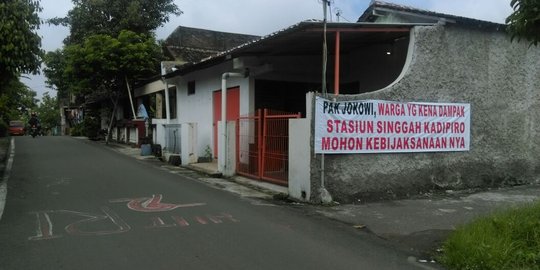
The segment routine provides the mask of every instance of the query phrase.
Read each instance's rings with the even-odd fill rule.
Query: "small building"
[[[180,125],[177,108],[177,90],[175,85],[169,83],[160,75],[143,82],[137,83],[134,90],[135,107],[144,109],[149,118],[145,121],[142,117],[132,120],[122,120],[123,111],[119,110],[116,124],[111,133],[113,140],[140,145],[142,140],[150,140],[161,146],[164,153],[176,155],[180,154]],[[163,42],[164,55],[173,61],[165,61],[161,63],[162,75],[203,60],[224,51],[258,38],[258,36],[223,32],[180,26]]]
[[[306,104],[306,93],[322,91],[322,38],[325,30],[321,21],[304,21],[288,28],[230,49],[195,63],[174,66],[175,70],[164,74],[162,83],[157,80],[135,90],[138,97],[149,89],[176,87],[176,108],[181,160],[184,165],[196,162],[202,157],[217,158],[219,171],[226,175],[241,174],[265,181],[288,186],[289,170],[289,131],[288,122],[290,118],[304,118],[311,113]],[[374,90],[389,84],[397,78],[405,62],[411,25],[383,25],[352,23],[329,23],[326,30],[331,48],[341,40],[342,67],[340,84],[342,93],[357,94]],[[335,61],[335,51],[329,50],[328,63]],[[223,121],[235,123],[229,128],[220,127]],[[327,77],[332,78],[337,71],[329,68]],[[338,40],[335,35],[340,31],[347,32]],[[335,84],[334,80],[329,79],[327,85]],[[221,89],[226,89],[226,94],[222,93]]]
[[[339,201],[348,202],[409,196],[437,189],[462,189],[539,182],[540,164],[537,157],[540,146],[539,126],[535,125],[540,115],[540,71],[538,66],[540,51],[525,44],[511,42],[503,25],[374,1],[356,23],[324,23],[320,21],[305,21],[269,35],[242,44],[201,60],[176,66],[159,79],[136,89],[137,98],[163,90],[163,99],[169,99],[169,109],[161,108],[161,116],[168,114],[178,126],[176,141],[180,146],[181,164],[193,163],[206,156],[217,158],[220,171],[227,175],[241,174],[257,179],[287,186],[291,197],[304,201],[319,202],[325,200],[326,191]],[[335,102],[361,100],[379,100],[393,102],[461,103],[470,105],[470,145],[466,151],[438,151],[394,153],[358,153],[323,155],[316,152],[314,140],[317,127],[315,101],[316,97],[324,97]],[[156,134],[168,134],[159,127],[173,122],[157,120]],[[325,39],[327,51],[322,48]]]

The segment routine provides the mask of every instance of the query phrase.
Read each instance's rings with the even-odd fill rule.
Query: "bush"
[[[77,123],[79,124],[75,124],[70,130],[70,135],[73,136],[84,136],[83,128],[83,124],[81,123]]]
[[[451,269],[540,269],[540,203],[537,203],[496,213],[488,217],[481,218],[467,225],[458,228],[447,240],[443,246],[444,254],[438,259],[446,266]]]
[[[98,137],[98,134],[100,130],[100,126],[99,119],[95,117],[90,116],[86,116],[83,122],[83,125],[84,135],[89,138],[94,139]]]
[[[71,128],[70,133],[71,136],[85,136],[91,139],[99,138],[98,137],[98,135],[100,131],[100,122],[99,118],[93,116],[87,115],[81,123],[76,124]]]

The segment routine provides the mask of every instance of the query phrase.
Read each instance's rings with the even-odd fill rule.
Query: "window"
[[[195,93],[195,81],[189,81],[187,87],[188,85],[187,89],[188,87],[187,91],[188,89],[188,95],[194,95]]]

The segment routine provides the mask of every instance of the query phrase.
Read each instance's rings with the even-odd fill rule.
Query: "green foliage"
[[[99,118],[94,116],[88,116],[84,118],[83,124],[83,128],[84,136],[93,139],[97,138],[100,129],[100,125]]]
[[[70,133],[71,136],[84,136],[84,127],[83,123],[77,123],[71,128]]]
[[[38,115],[43,129],[48,130],[60,125],[60,113],[58,103],[56,97],[51,97],[47,91],[43,96],[42,100],[37,109]]]
[[[169,21],[169,15],[179,15],[182,13],[175,4],[173,0],[95,0],[91,1],[87,0],[73,0],[74,8],[70,10],[67,17],[63,18],[55,18],[48,21],[52,23],[64,25],[70,27],[70,35],[65,41],[66,45],[83,43],[86,38],[95,35],[101,35],[118,36],[122,30],[127,30],[141,34],[149,34],[160,26]]]
[[[27,112],[33,110],[36,106],[37,101],[35,97],[36,97],[36,93],[28,88],[26,85],[17,80],[13,80],[4,85],[4,92],[0,93],[0,119],[7,123],[11,120],[17,120],[21,118]]]
[[[10,81],[16,80],[21,73],[38,73],[41,63],[41,59],[43,52],[41,49],[41,39],[37,33],[40,23],[38,13],[41,9],[39,1],[31,0],[5,0],[0,3],[0,93],[4,91],[4,86]]]
[[[106,89],[105,95],[110,96],[113,90],[124,91],[116,86],[124,85],[124,79],[129,78],[133,80],[149,76],[155,73],[158,68],[157,66],[162,57],[161,51],[154,38],[150,36],[139,34],[129,31],[121,31],[117,38],[106,35],[97,35],[89,36],[83,44],[75,44],[66,47],[65,54],[67,66],[64,75],[71,78],[77,78],[77,82],[72,82],[75,91],[84,94],[89,94],[96,91],[96,89]]]
[[[98,118],[94,116],[87,116],[83,121],[83,122],[75,124],[71,129],[70,131],[70,135],[73,136],[85,136],[92,139],[97,137],[99,130],[100,126],[99,125],[99,118]]]
[[[208,144],[205,149],[204,157],[210,160],[213,158],[213,154],[212,150]]]
[[[50,19],[49,23],[70,27],[70,35],[64,42],[64,49],[46,54],[45,61],[47,66],[44,70],[49,86],[55,86],[58,91],[58,99],[65,99],[71,94],[80,94],[95,100],[104,97],[116,98],[119,93],[123,93],[119,88],[124,89],[126,76],[129,80],[135,80],[150,73],[157,74],[159,69],[158,65],[162,57],[159,49],[153,37],[153,31],[168,21],[170,15],[178,15],[182,13],[172,0],[73,0],[74,7],[69,12],[67,17]],[[101,41],[105,47],[100,49]]]
[[[71,34],[64,41],[64,48],[47,54],[44,59],[47,66],[44,70],[48,85],[58,90],[58,97],[62,104],[66,104],[65,100],[72,95],[83,97],[87,103],[99,102],[109,98],[115,105],[121,96],[125,95],[126,86],[141,78],[146,78],[159,73],[159,63],[163,58],[160,47],[156,42],[153,31],[168,21],[170,15],[178,15],[182,13],[172,0],[72,0],[74,6],[65,18],[55,18],[47,21],[52,24],[68,26]]]
[[[537,45],[540,40],[540,1],[536,0],[512,0],[510,4],[514,11],[506,20],[507,28],[512,37],[512,40],[516,38],[519,42],[523,38],[530,42],[531,45]]]
[[[470,224],[464,226],[455,231],[443,245],[444,253],[440,261],[450,269],[540,269],[540,203],[534,204],[497,213],[485,218],[481,218]]]
[[[0,2],[0,135],[3,133],[5,126],[9,121],[23,118],[26,111],[35,107],[36,100],[35,99],[36,93],[32,91],[19,81],[20,74],[25,73],[29,73],[38,74],[43,54],[41,47],[41,39],[37,33],[40,23],[38,13],[41,9],[39,1],[27,0],[6,0]]]
[[[65,54],[63,50],[58,49],[51,52],[47,52],[44,58],[44,62],[46,66],[42,69],[47,79],[46,82],[47,85],[52,88],[54,87],[57,91],[57,97],[60,99],[65,99],[69,97],[70,89],[70,80],[65,72],[67,65]]]

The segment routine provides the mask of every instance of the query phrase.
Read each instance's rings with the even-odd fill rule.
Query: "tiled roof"
[[[258,38],[258,36],[224,32],[180,26],[165,40],[164,45],[167,49],[169,55],[173,57],[177,61],[184,63],[194,63],[223,51],[225,51]]]

